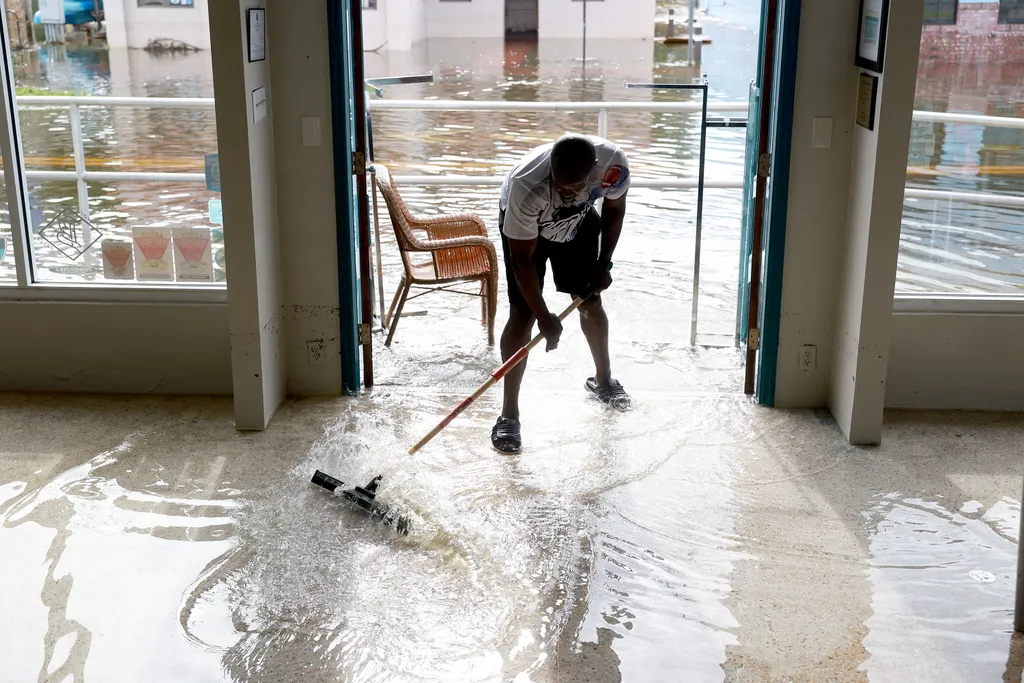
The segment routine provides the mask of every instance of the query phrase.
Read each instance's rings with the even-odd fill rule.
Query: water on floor
[[[0,680],[205,681],[672,681],[869,680],[997,681],[1020,665],[1009,631],[1020,484],[1013,441],[1020,419],[894,417],[880,450],[850,449],[830,421],[814,413],[764,412],[732,393],[649,393],[627,414],[609,414],[580,395],[548,384],[543,398],[526,405],[527,447],[519,458],[497,457],[486,444],[495,403],[485,399],[414,459],[404,450],[450,406],[456,395],[425,388],[388,389],[356,401],[307,401],[286,406],[266,434],[236,434],[227,401],[10,397],[0,404],[0,596]],[[385,474],[381,498],[412,513],[416,523],[409,537],[398,537],[308,481],[317,467],[354,484]]]

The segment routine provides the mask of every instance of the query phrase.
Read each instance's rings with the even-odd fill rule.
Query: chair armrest
[[[497,252],[493,242],[489,238],[482,236],[476,235],[472,236],[432,240],[422,243],[423,248],[417,251],[429,252],[444,251],[442,250],[472,247],[483,248],[493,255]]]
[[[422,229],[427,231],[431,239],[446,239],[469,236],[487,236],[488,232],[484,222],[480,217],[473,214],[463,214],[459,215],[445,216],[427,219],[414,218],[410,226],[415,229]]]

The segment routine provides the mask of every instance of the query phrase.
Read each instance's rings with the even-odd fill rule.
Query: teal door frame
[[[759,311],[760,347],[758,357],[756,399],[763,406],[774,406],[775,400],[781,319],[786,229],[788,206],[801,7],[801,0],[779,0],[779,11],[775,34],[776,43],[773,92],[770,105],[771,127],[770,139],[771,163],[766,200],[763,240],[764,256],[760,290],[762,299]]]
[[[360,344],[359,328],[362,304],[358,264],[359,246],[357,237],[358,215],[360,206],[353,181],[356,171],[354,160],[357,148],[355,97],[362,97],[361,78],[356,78],[357,67],[361,72],[361,60],[357,65],[354,49],[356,42],[351,0],[327,0],[333,140],[338,261],[339,307],[342,383],[343,394],[355,394],[361,387]],[[356,83],[360,83],[360,90],[356,91]]]
[[[742,222],[736,342],[747,343],[745,392],[754,395],[761,405],[774,406],[781,318],[782,287],[794,106],[801,0],[763,0],[757,76],[750,89]],[[763,155],[770,155],[768,174],[764,175]],[[758,337],[749,339],[754,331]]]

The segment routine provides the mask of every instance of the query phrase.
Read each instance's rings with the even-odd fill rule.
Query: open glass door
[[[363,58],[361,0],[328,0],[328,12],[332,94],[336,209],[338,228],[340,329],[342,362],[342,385],[345,393],[356,393],[361,385],[373,386],[372,331],[372,274],[370,264],[371,245],[367,189],[367,137],[363,88]]]
[[[742,233],[739,312],[737,323],[737,341],[746,342],[745,394],[755,394],[762,405],[774,405],[781,312],[782,273],[784,260],[785,222],[788,207],[789,171],[795,89],[796,57],[799,33],[800,0],[765,0],[762,12],[758,81],[751,87],[750,102],[748,148],[744,202],[744,228]]]
[[[762,6],[759,55],[757,80],[752,84],[749,99],[748,128],[744,194],[737,330],[737,343],[746,343],[746,357],[744,390],[747,395],[754,394],[760,343],[760,325],[764,222],[770,154],[769,145],[771,116],[763,116],[761,109],[765,103],[772,107],[775,46],[775,32],[778,10],[778,0],[765,0]]]

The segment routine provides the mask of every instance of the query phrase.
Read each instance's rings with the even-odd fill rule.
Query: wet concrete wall
[[[42,301],[0,302],[3,331],[0,340],[0,391],[87,392],[91,393],[231,395],[232,386],[227,313],[225,304],[49,302]]]
[[[1024,314],[970,314],[950,313],[898,313],[893,317],[890,359],[887,377],[886,407],[945,410],[1024,411],[1024,365],[1020,358],[1020,340],[1024,334]]]

